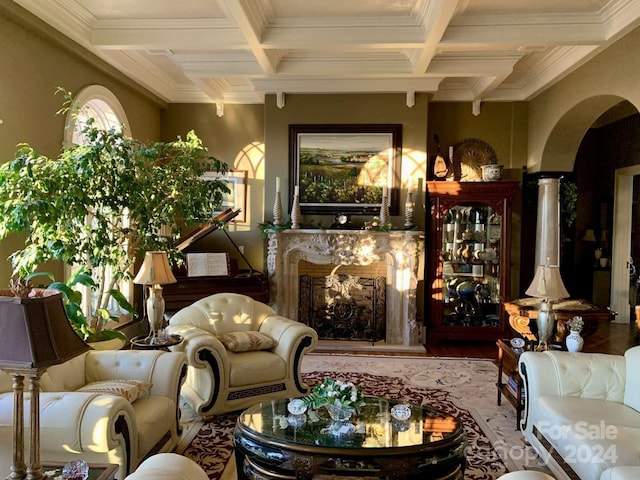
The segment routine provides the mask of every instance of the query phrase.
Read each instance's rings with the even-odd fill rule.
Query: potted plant
[[[91,118],[80,127],[84,143],[63,148],[58,157],[53,159],[39,154],[27,144],[20,145],[14,159],[0,166],[0,240],[12,232],[26,233],[25,246],[10,255],[14,274],[24,277],[37,269],[41,263],[53,259],[84,269],[84,274],[75,278],[76,284],[90,285],[93,293],[92,307],[84,306],[84,313],[92,331],[97,334],[111,317],[113,300],[122,306],[117,283],[131,278],[134,262],[149,250],[166,250],[173,260],[179,259],[170,239],[180,236],[180,225],[205,224],[220,207],[223,194],[229,191],[224,182],[217,180],[204,180],[203,173],[207,171],[226,172],[226,164],[208,155],[207,150],[194,132],[189,132],[184,140],[180,138],[171,142],[145,143],[125,136],[122,129],[99,130]],[[71,94],[67,93],[62,114],[73,108]]]

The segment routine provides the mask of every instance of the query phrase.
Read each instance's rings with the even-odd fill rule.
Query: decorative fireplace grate
[[[320,339],[347,340],[364,340],[374,342],[386,339],[386,281],[385,277],[363,278],[352,275],[331,274],[327,276],[315,277],[308,275],[299,275],[299,291],[300,295],[298,313],[298,317],[301,322],[315,329]]]

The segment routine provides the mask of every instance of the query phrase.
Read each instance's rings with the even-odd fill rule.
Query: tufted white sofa
[[[141,463],[137,470],[126,478],[126,480],[208,480],[209,478],[202,468],[189,458],[173,453],[161,453],[149,457]]]
[[[247,296],[233,293],[219,293],[204,298],[180,310],[171,318],[167,329],[170,334],[178,334],[184,336],[184,341],[171,349],[185,352],[189,366],[186,380],[182,390],[182,396],[198,414],[204,417],[245,408],[255,403],[271,399],[300,396],[308,393],[308,386],[303,382],[300,372],[301,361],[304,354],[314,349],[317,342],[317,333],[311,328],[303,324],[278,315],[270,307]],[[261,332],[276,341],[277,345],[271,349],[239,352],[230,351],[218,340],[219,335],[250,330]]]
[[[50,367],[41,377],[40,412],[41,461],[64,462],[81,459],[90,462],[119,464],[116,478],[121,480],[138,466],[139,461],[155,448],[159,451],[170,451],[179,439],[179,392],[186,373],[185,354],[159,351],[89,351],[62,364]],[[12,459],[13,396],[11,375],[0,371],[0,469],[8,474]],[[149,394],[131,402],[118,395],[74,391],[88,383],[115,379],[141,380],[152,384]],[[29,437],[28,414],[25,423],[25,437]],[[29,412],[28,394],[25,394],[25,412]],[[29,439],[25,438],[25,452],[28,452]]]
[[[525,414],[521,423],[523,434],[551,470],[558,480],[640,480],[640,347],[633,347],[622,355],[559,352],[555,351],[537,352],[525,352],[520,356],[519,367],[525,386]]]

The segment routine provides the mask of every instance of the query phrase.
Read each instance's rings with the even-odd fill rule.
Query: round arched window
[[[104,87],[99,85],[91,85],[81,90],[74,98],[74,103],[77,108],[71,109],[67,117],[65,132],[65,144],[72,144],[83,145],[83,140],[81,134],[83,124],[88,118],[93,118],[98,128],[106,130],[112,128],[120,129],[124,126],[124,132],[127,136],[131,136],[126,115],[122,106],[117,98],[111,91]]]

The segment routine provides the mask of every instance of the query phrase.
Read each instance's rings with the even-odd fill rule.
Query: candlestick
[[[379,220],[380,218],[380,224],[383,226],[390,224],[389,203],[385,192],[383,192],[382,202],[381,204]],[[386,187],[383,189],[386,190]]]
[[[297,184],[294,188],[294,195],[292,208],[291,213],[291,228],[296,229],[300,228],[300,222],[301,214],[299,200],[299,187]]]
[[[276,191],[275,196],[273,211],[273,225],[282,225],[283,221],[283,211],[281,199],[281,195],[279,191]]]
[[[280,178],[278,177],[276,177],[276,184],[275,189],[276,193],[279,193],[280,191]]]
[[[404,227],[407,230],[415,228],[414,216],[415,204],[412,197],[412,193],[413,192],[409,191],[406,198],[405,205],[404,220],[405,218]]]

